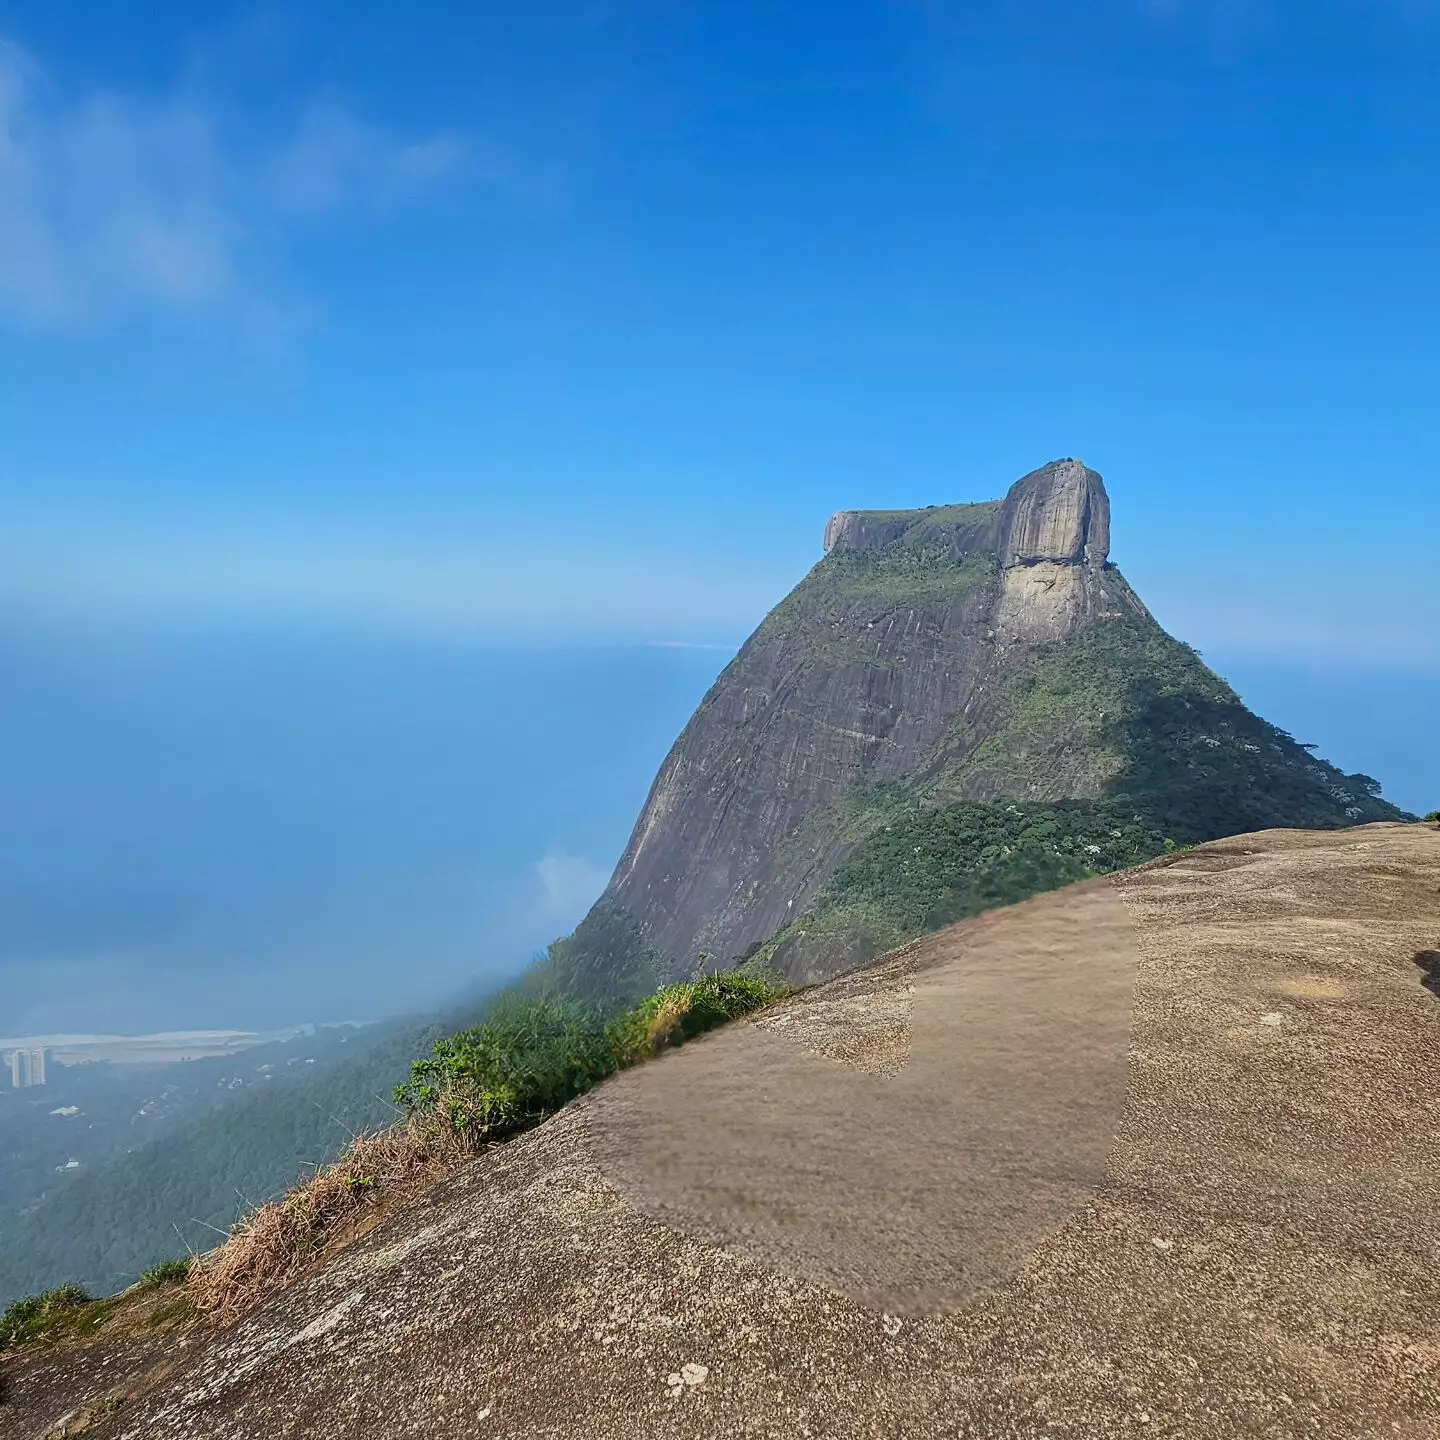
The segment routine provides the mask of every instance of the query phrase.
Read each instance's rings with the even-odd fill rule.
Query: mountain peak
[[[767,950],[789,977],[808,981],[854,965],[910,937],[931,901],[892,924],[900,878],[917,873],[914,844],[900,868],[888,867],[874,897],[836,909],[821,892],[864,844],[925,843],[931,814],[1009,855],[1004,836],[1036,806],[1118,806],[1079,854],[1092,856],[1142,820],[1147,844],[1187,843],[1274,826],[1325,826],[1398,817],[1361,778],[1343,775],[1252,714],[1195,653],[1163,631],[1108,557],[1110,505],[1102,477],[1078,460],[1062,457],[1021,477],[1002,500],[904,510],[842,511],[826,527],[826,555],[762,623],[715,684],[670,751],[603,902],[677,973],[701,954],[724,961]],[[1075,838],[1073,813],[1035,821]]]

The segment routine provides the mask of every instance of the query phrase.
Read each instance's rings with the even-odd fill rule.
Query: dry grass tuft
[[[393,1128],[357,1138],[342,1159],[326,1167],[278,1201],[264,1204],[235,1228],[226,1244],[194,1261],[187,1287],[197,1310],[212,1319],[227,1323],[256,1301],[287,1283],[313,1262],[352,1235],[363,1222],[381,1219],[398,1203],[428,1189],[479,1148],[470,1135],[449,1123],[437,1110],[415,1113]]]
[[[677,987],[665,994],[649,1023],[646,1037],[650,1054],[655,1054],[670,1043],[680,1028],[681,1023],[694,1006],[694,1000],[688,989]]]

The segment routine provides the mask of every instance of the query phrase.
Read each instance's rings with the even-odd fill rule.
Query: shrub
[[[498,1141],[532,1126],[609,1075],[777,999],[784,989],[754,975],[733,971],[703,975],[694,980],[667,986],[609,1019],[600,1009],[558,999],[511,997],[496,1006],[485,1023],[435,1043],[433,1054],[413,1063],[411,1079],[395,1091],[395,1099],[413,1115],[432,1109],[475,1141]]]
[[[431,1055],[413,1063],[411,1079],[395,1091],[396,1101],[413,1113],[436,1107],[454,1128],[484,1140],[501,1139],[533,1125],[617,1068],[603,1029],[591,1011],[577,1003],[546,998],[526,999],[511,997],[498,1004],[484,1023],[437,1042]]]
[[[668,986],[622,1015],[607,1028],[607,1039],[618,1068],[625,1068],[649,1058],[665,1048],[679,1044],[763,1006],[784,993],[782,988],[760,977],[738,971],[705,974],[695,980]]]
[[[1430,811],[1424,818],[1429,822],[1440,823],[1440,809]]]
[[[756,975],[718,973],[667,987],[608,1021],[596,1008],[548,997],[511,996],[495,1006],[485,1023],[436,1042],[433,1054],[413,1063],[411,1080],[395,1091],[407,1118],[390,1129],[357,1139],[346,1155],[279,1200],[262,1206],[233,1231],[227,1243],[187,1266],[195,1307],[224,1321],[234,1317],[256,1299],[287,1282],[364,1220],[427,1188],[483,1145],[528,1129],[609,1074],[755,1009],[784,992]]]

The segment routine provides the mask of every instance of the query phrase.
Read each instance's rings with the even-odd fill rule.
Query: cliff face
[[[884,821],[897,793],[924,805],[1007,800],[1042,802],[1101,796],[1134,769],[1146,676],[1165,675],[1161,689],[1224,710],[1203,735],[1189,719],[1204,768],[1213,749],[1286,767],[1302,790],[1335,791],[1315,815],[1301,807],[1261,814],[1259,823],[1344,823],[1399,813],[1340,787],[1341,776],[1253,717],[1193,653],[1164,634],[1108,559],[1110,508],[1102,477],[1076,460],[1051,462],[1017,481],[1003,501],[896,512],[841,512],[828,522],[824,558],[761,625],[707,694],[658,774],[605,900],[633,916],[646,942],[683,970],[703,951],[714,964],[745,954],[797,918],[846,856]],[[1197,838],[1255,827],[1219,818],[1197,825]]]

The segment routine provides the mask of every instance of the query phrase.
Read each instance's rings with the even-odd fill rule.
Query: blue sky
[[[1440,686],[1433,557],[1440,519],[1436,245],[1440,238],[1440,3],[1427,0],[1102,0],[1097,3],[678,3],[189,5],[100,0],[85,9],[13,0],[0,20],[0,630],[35,663],[28,735],[39,744],[109,696],[118,710],[142,701],[96,679],[98,658],[141,655],[183,677],[203,654],[283,707],[285,646],[309,647],[315,676],[357,651],[372,655],[369,685],[440,655],[545,653],[566,705],[593,712],[610,696],[602,666],[576,702],[574,647],[736,643],[812,561],[831,510],[989,498],[1034,464],[1073,453],[1105,473],[1115,506],[1115,557],[1161,619],[1231,675],[1259,708],[1415,805],[1440,803],[1432,721]],[[568,776],[574,814],[606,806],[603,834],[530,834],[500,861],[473,825],[474,865],[515,878],[557,853],[604,871],[667,738],[724,654],[655,650],[664,731],[636,740],[615,793],[596,755]],[[109,775],[131,764],[120,719],[88,736],[89,765]],[[98,804],[71,793],[54,855],[80,855]],[[225,726],[177,679],[173,704],[220,748]],[[203,822],[177,815],[168,844],[183,852]],[[32,926],[17,943],[35,966],[46,945]],[[491,796],[501,831],[524,800]],[[285,752],[284,724],[258,730]],[[460,665],[444,693],[464,702]]]

